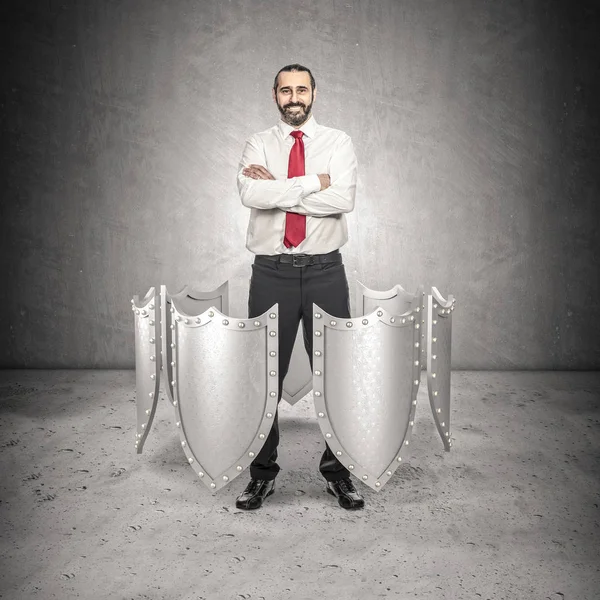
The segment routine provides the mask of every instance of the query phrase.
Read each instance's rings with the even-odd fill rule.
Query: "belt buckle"
[[[308,263],[306,259],[311,258],[313,257],[305,254],[292,254],[292,265],[295,267],[302,267],[307,265],[308,264],[313,264],[312,261]]]

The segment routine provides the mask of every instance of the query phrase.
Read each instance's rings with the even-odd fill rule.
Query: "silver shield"
[[[278,400],[278,304],[260,316],[252,319],[239,319],[227,316],[213,307],[199,315],[186,313],[178,300],[172,299],[172,349],[174,406],[181,443],[190,465],[210,490],[215,492],[237,477],[250,463],[263,446],[272,426]]]
[[[370,289],[360,282],[357,281],[357,286],[356,317],[373,312],[377,307],[381,307],[394,315],[400,315],[409,311],[414,310],[420,315],[421,346],[421,355],[420,360],[422,369],[426,366],[426,351],[427,345],[425,339],[425,335],[427,330],[426,317],[426,297],[424,291],[423,286],[419,286],[413,295],[398,284],[389,290],[382,291]]]
[[[420,375],[420,311],[413,310],[397,316],[380,307],[369,314],[357,318],[341,319],[328,314],[314,303],[313,386],[317,419],[322,432],[331,449],[351,473],[374,490],[379,491],[390,478],[402,460],[402,454],[410,439],[413,426]]]
[[[452,315],[455,305],[455,299],[450,295],[446,301],[436,288],[432,287],[431,294],[427,295],[428,300],[427,367],[427,381],[430,403],[435,422],[443,442],[445,450],[449,451],[451,447],[450,415],[451,385],[451,337]]]
[[[137,427],[135,445],[138,454],[142,453],[143,447],[149,433],[155,413],[159,394],[161,361],[160,344],[160,297],[154,293],[156,288],[152,287],[141,301],[136,294],[131,301],[135,322],[135,347]]]
[[[206,292],[197,290],[187,285],[175,294],[170,294],[165,286],[161,284],[162,328],[162,345],[166,376],[165,386],[169,400],[173,404],[174,398],[172,381],[173,381],[172,332],[174,328],[172,317],[172,299],[176,300],[179,307],[187,314],[198,315],[213,307],[225,314],[229,314],[229,297],[228,280],[214,290]]]
[[[288,370],[283,382],[282,397],[292,406],[312,390],[312,373],[309,360],[304,343],[304,336],[302,323],[300,323],[293,349]]]

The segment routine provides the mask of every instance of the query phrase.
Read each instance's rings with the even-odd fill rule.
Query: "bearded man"
[[[282,117],[276,125],[252,136],[246,141],[237,178],[242,205],[251,209],[245,247],[255,254],[248,298],[248,319],[264,314],[276,302],[279,306],[279,346],[278,350],[279,402],[300,321],[302,321],[305,346],[312,370],[313,302],[327,312],[340,318],[350,318],[349,289],[340,248],[349,240],[345,213],[354,210],[357,174],[357,162],[351,138],[342,131],[318,124],[311,112],[317,91],[311,71],[298,63],[281,68],[275,78],[272,95]],[[266,497],[274,493],[274,481],[280,469],[276,461],[279,439],[278,416],[276,412],[269,436],[250,466],[251,481],[236,501],[236,507],[246,510],[259,508]],[[364,501],[353,485],[349,473],[327,445],[318,467],[326,482],[326,491],[336,497],[340,506],[346,509],[363,508]]]

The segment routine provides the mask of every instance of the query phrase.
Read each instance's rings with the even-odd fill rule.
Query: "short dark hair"
[[[274,82],[273,89],[276,94],[278,83],[278,77],[281,72],[308,72],[313,92],[316,86],[314,77],[309,69],[299,64],[295,63],[295,64],[288,65],[280,69],[275,77]]]

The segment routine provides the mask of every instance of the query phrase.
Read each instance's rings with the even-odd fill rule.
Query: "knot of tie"
[[[295,130],[290,133],[290,135],[293,137],[297,139],[301,139],[303,135],[303,132],[299,130]]]

